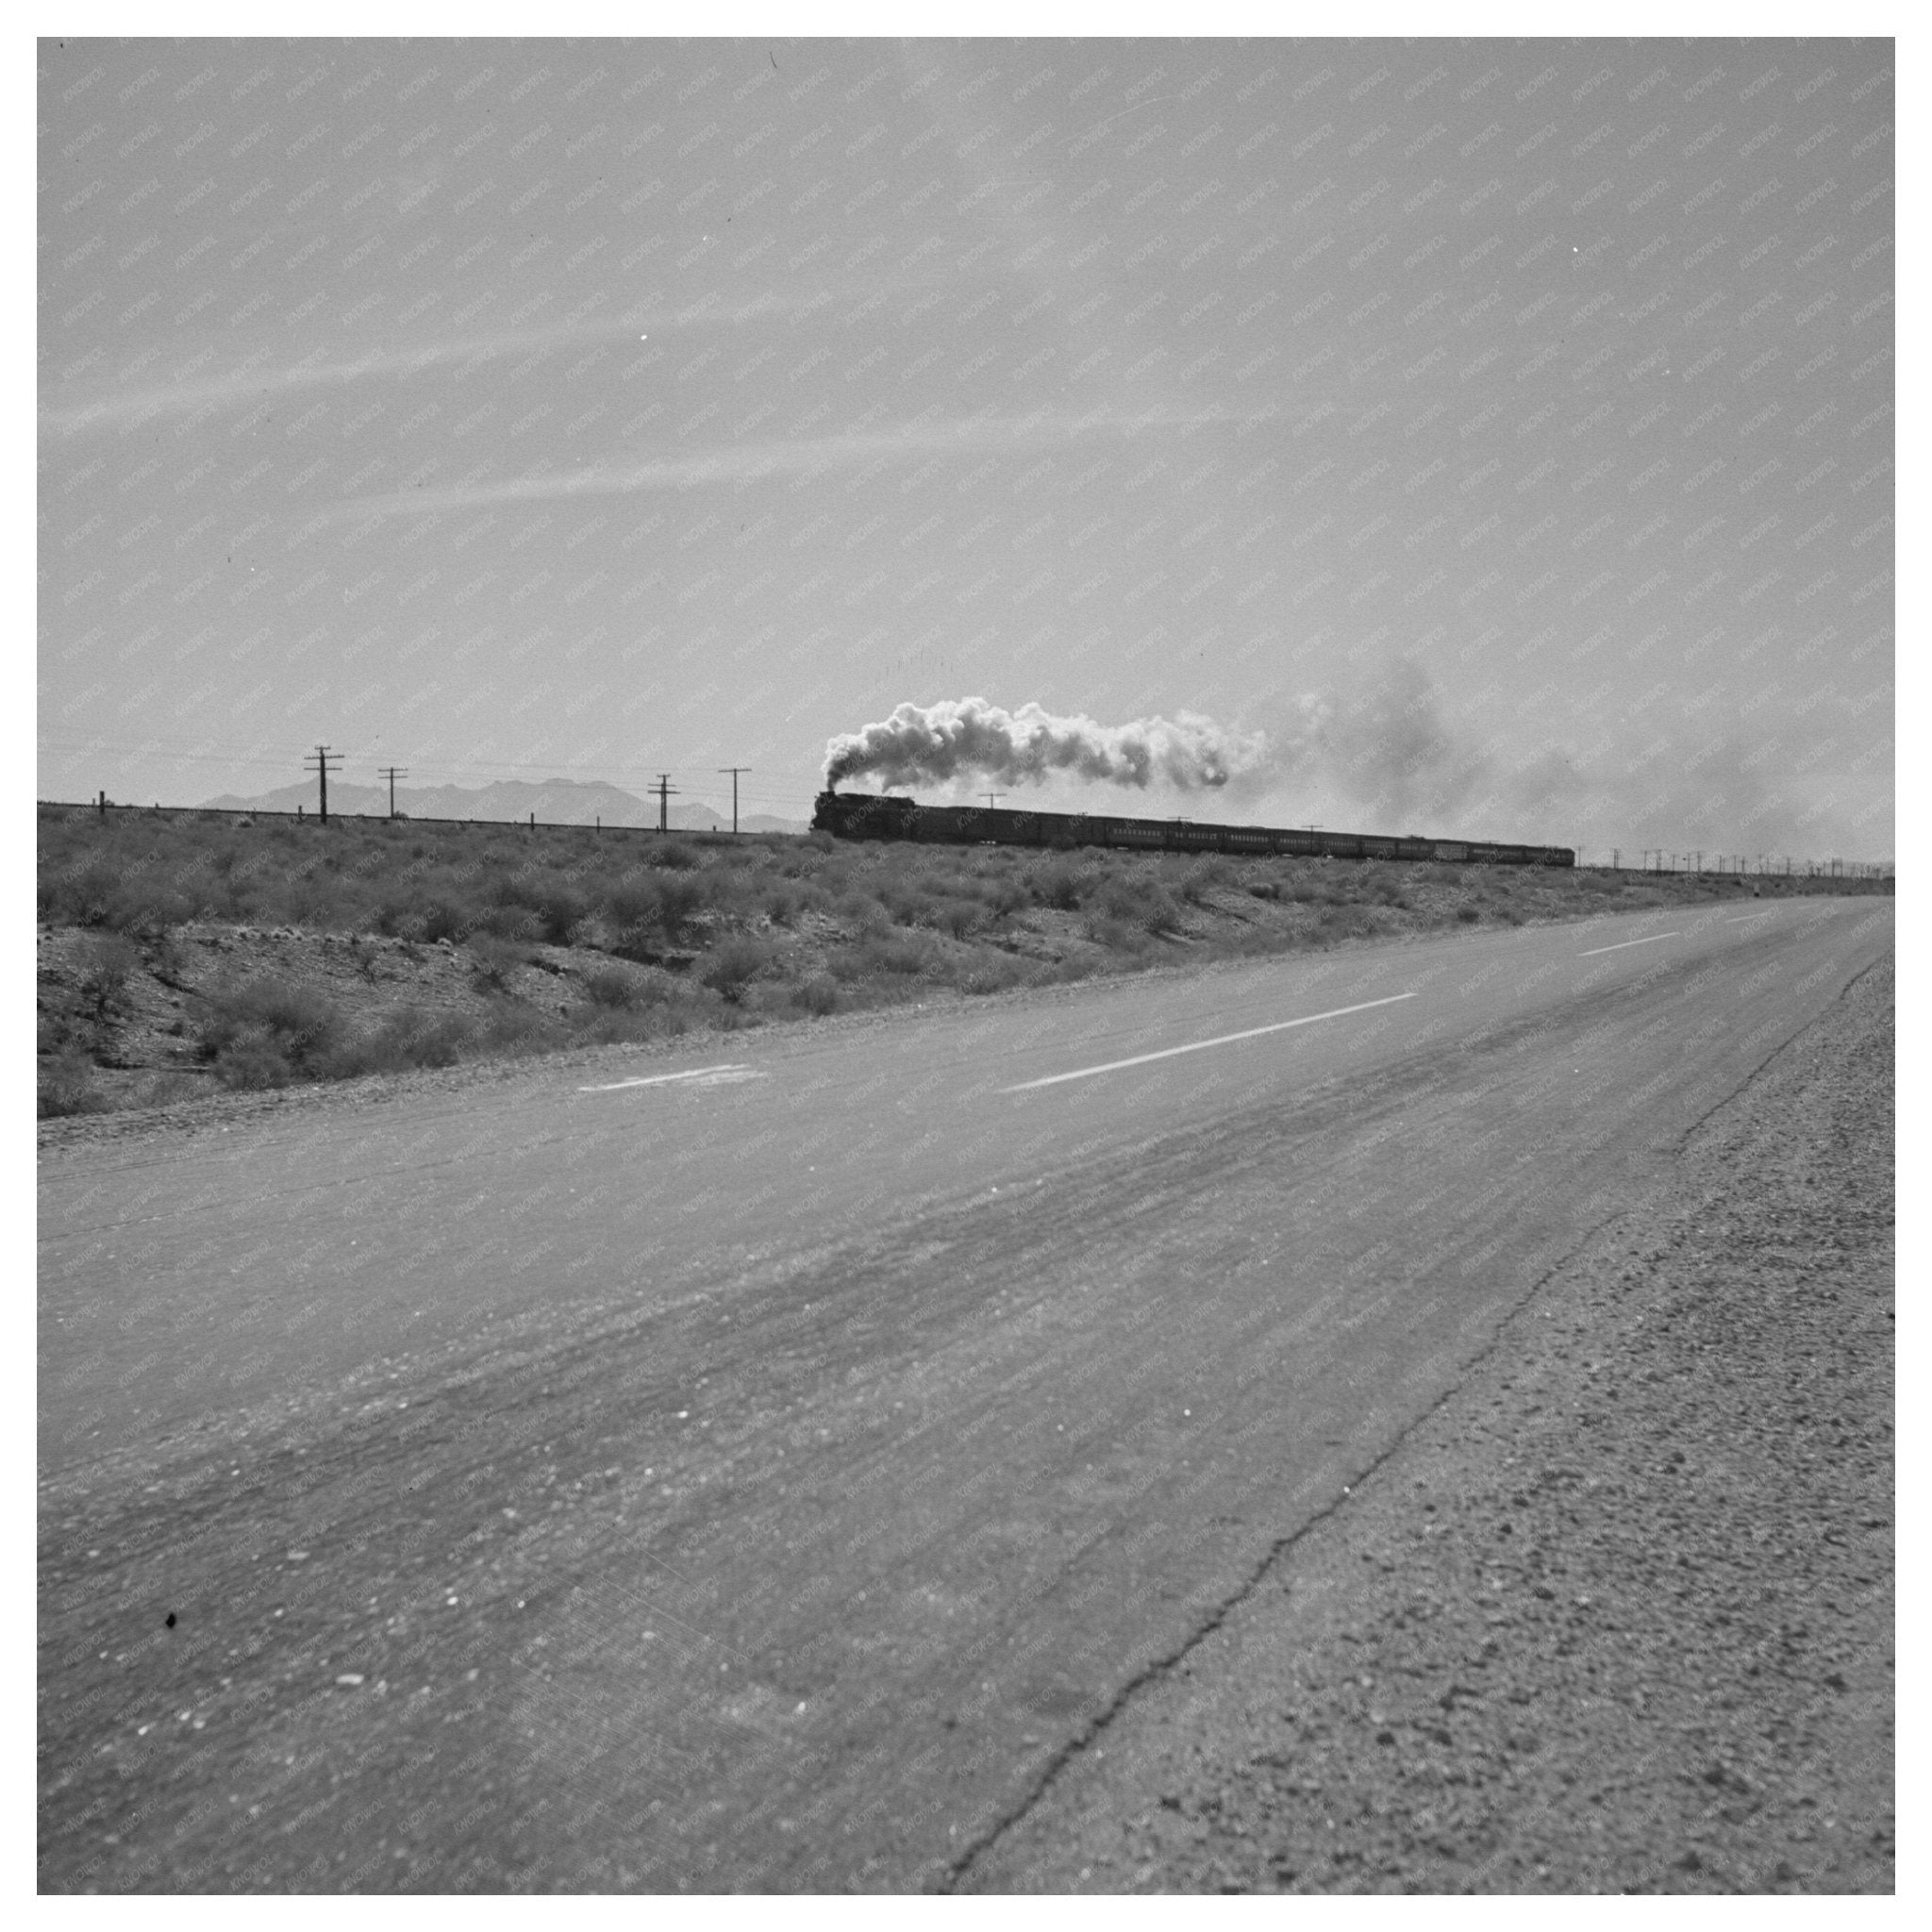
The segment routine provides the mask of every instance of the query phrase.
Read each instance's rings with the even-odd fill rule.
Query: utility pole
[[[986,797],[990,808],[995,808],[999,799],[1008,794],[991,791],[982,795]]]
[[[396,777],[408,775],[408,768],[398,768],[391,766],[380,770],[379,774],[387,777],[389,781],[389,816],[392,821],[395,816],[395,805],[394,789]]]
[[[656,786],[646,788],[648,791],[655,791],[659,797],[660,810],[659,828],[660,834],[668,831],[668,796],[679,789],[669,786],[668,774],[661,774],[658,782]]]
[[[749,773],[753,768],[717,768],[721,774],[727,771],[733,777],[733,803],[732,828],[734,836],[738,835],[739,801],[738,780],[740,773]]]
[[[341,762],[341,755],[333,753],[325,745],[319,745],[312,759],[305,758],[305,766],[317,770],[320,785],[320,821],[325,825],[327,822],[326,777],[331,767],[339,768]]]

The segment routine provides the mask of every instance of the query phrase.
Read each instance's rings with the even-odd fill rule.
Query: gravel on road
[[[1048,1772],[1024,1808],[955,1867],[956,1889],[973,1891],[1880,1893],[1893,1890],[1893,968],[1888,958],[1683,1141],[1647,1210],[1603,1232],[1538,1288],[1481,1362],[1335,1508],[1281,1547],[1203,1634],[1142,1677]]]

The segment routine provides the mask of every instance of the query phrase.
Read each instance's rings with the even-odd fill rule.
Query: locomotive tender
[[[923,806],[908,797],[825,791],[817,796],[811,827],[848,839],[892,839],[952,843],[991,842],[1062,848],[1085,845],[1144,850],[1573,867],[1576,854],[1569,848],[1229,824],[963,806]]]

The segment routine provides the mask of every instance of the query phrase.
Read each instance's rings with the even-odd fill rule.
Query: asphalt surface
[[[1894,983],[1888,959],[1877,963],[1676,1147],[1641,1208],[1591,1238],[1516,1312],[1486,1357],[1336,1509],[1279,1549],[1211,1630],[1135,1684],[955,1884],[979,1891],[1883,1895],[1895,1890]]]
[[[41,1169],[41,1879],[44,1890],[902,1890],[949,1885],[1137,1675],[1210,1625],[1280,1542],[1327,1509],[1461,1377],[1549,1271],[1636,1200],[1669,1151],[1891,944],[1891,904],[1816,899],[1430,941],[732,1041],[689,1061],[541,1068],[442,1096],[289,1108],[193,1132],[44,1150]]]

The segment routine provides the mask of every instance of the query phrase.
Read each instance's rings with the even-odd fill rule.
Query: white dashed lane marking
[[[1000,1091],[1004,1093],[1015,1093],[1092,1076],[1328,1020],[1414,998],[1414,992],[1408,992],[1271,1024],[1024,1082]]]
[[[1585,951],[1576,957],[1592,957],[1603,953],[1653,942],[1663,940],[1682,936],[1679,930]]]
[[[675,1083],[685,1083],[707,1087],[736,1083],[765,1076],[761,1071],[746,1065],[726,1064],[654,1076],[641,1076],[611,1083],[579,1088],[580,1092],[605,1092]]]

